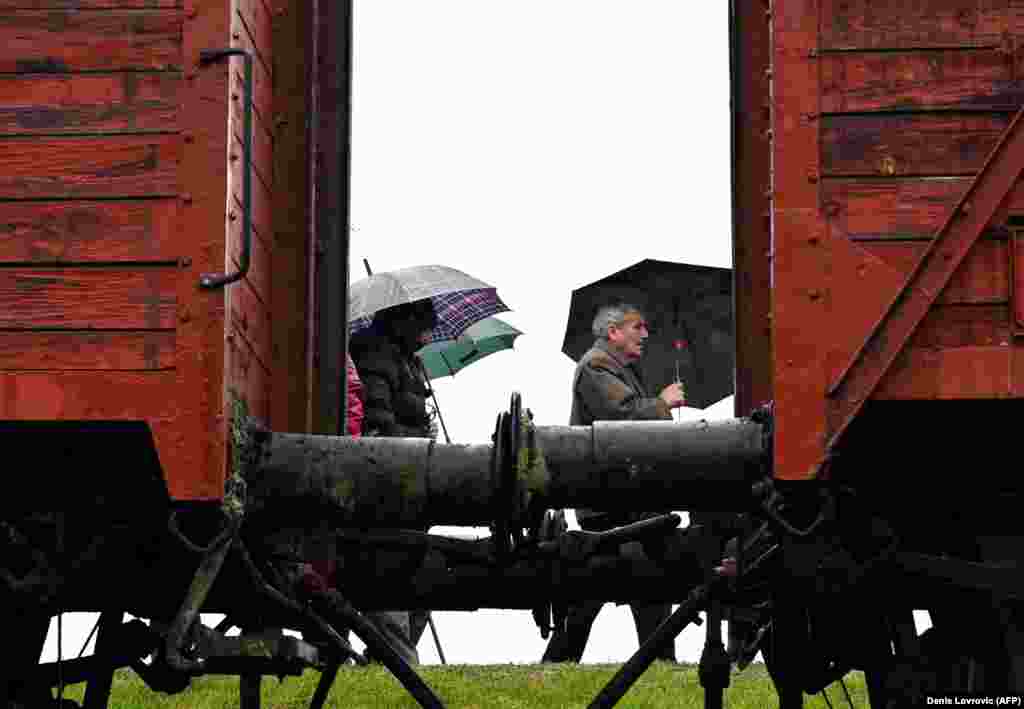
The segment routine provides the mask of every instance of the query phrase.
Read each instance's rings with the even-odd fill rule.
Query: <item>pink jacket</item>
[[[354,363],[350,355],[346,354],[347,368],[347,419],[346,426],[348,435],[355,437],[361,436],[362,423],[364,416],[364,405],[363,401],[364,387]]]

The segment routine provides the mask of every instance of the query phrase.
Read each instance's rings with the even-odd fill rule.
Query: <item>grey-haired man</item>
[[[601,420],[671,420],[671,410],[686,403],[680,382],[668,385],[656,396],[649,396],[635,363],[643,356],[645,342],[649,334],[646,320],[639,308],[628,304],[615,304],[599,308],[592,326],[596,339],[594,344],[580,359],[575,370],[570,425],[588,425]],[[589,601],[569,608],[565,630],[553,633],[541,662],[580,661],[593,623],[604,603],[597,601]],[[632,515],[612,514],[596,510],[576,509],[576,515],[582,530],[602,531],[654,515],[645,513]],[[631,605],[639,641],[643,643],[670,613],[671,604]],[[675,662],[674,647],[670,644],[659,655],[659,659]]]

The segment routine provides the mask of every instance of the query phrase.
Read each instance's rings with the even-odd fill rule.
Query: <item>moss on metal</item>
[[[225,492],[221,507],[232,520],[244,516],[246,500],[246,484],[242,475],[243,467],[243,453],[251,442],[248,425],[249,419],[248,403],[232,388],[228,393],[230,414],[229,424],[230,460],[230,468],[225,484]]]
[[[533,495],[543,494],[546,489],[549,479],[549,472],[547,468],[543,452],[535,434],[535,425],[532,419],[532,414],[527,410],[522,413],[521,427],[526,443],[518,451],[516,476],[527,499],[523,501],[527,503]]]
[[[355,505],[354,495],[355,491],[355,482],[350,478],[341,478],[334,484],[333,489],[334,501],[343,509],[349,512],[353,512]]]

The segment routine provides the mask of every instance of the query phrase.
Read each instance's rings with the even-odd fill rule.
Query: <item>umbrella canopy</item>
[[[675,379],[677,361],[680,377],[684,384],[688,406],[705,408],[732,394],[734,389],[734,337],[732,311],[732,270],[648,259],[573,291],[568,322],[562,351],[576,361],[593,343],[592,323],[598,309],[604,305],[625,302],[639,307],[646,315],[650,332],[643,358],[637,364],[652,395]]]
[[[429,380],[451,375],[486,356],[505,349],[512,349],[515,338],[523,333],[497,317],[490,317],[471,325],[458,339],[431,343],[420,349],[417,353],[422,361]]]
[[[349,292],[349,312],[350,334],[369,327],[378,311],[401,304],[430,299],[438,318],[438,324],[432,332],[431,342],[457,338],[472,324],[489,316],[510,310],[498,296],[494,287],[456,269],[439,265],[423,265],[374,274],[351,285]]]

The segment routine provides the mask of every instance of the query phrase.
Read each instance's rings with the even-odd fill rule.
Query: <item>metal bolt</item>
[[[236,32],[233,32],[232,35],[231,35],[234,40],[239,40],[240,38],[240,33]]]
[[[816,289],[812,289],[808,291],[809,300],[815,301],[821,298],[822,294],[820,290]]]
[[[186,323],[190,321],[191,316],[189,310],[186,308],[180,312],[179,318],[182,323]]]
[[[190,267],[192,263],[192,259],[189,257],[183,257],[179,259],[179,263],[180,267],[185,268]]]
[[[183,193],[181,196],[182,201],[187,204],[193,203],[192,202],[192,195],[189,193]]]
[[[237,161],[238,157],[235,153],[234,154],[233,152],[229,154],[229,161],[233,162]]]
[[[189,144],[193,143],[195,139],[194,138],[193,134],[189,133],[185,133],[183,137],[184,137],[184,142]]]
[[[816,235],[812,235],[807,239],[807,243],[811,245],[818,245],[820,242],[820,238]]]
[[[229,211],[228,216],[228,220],[234,222],[237,218],[237,214],[233,211]]]
[[[817,171],[813,169],[808,171],[807,176],[808,181],[812,183],[817,183],[819,178]]]
[[[813,59],[818,57],[818,52],[817,48],[812,48],[810,49],[809,49],[806,56]]]
[[[970,213],[972,206],[970,202],[964,202],[960,209],[961,216],[965,216]]]

